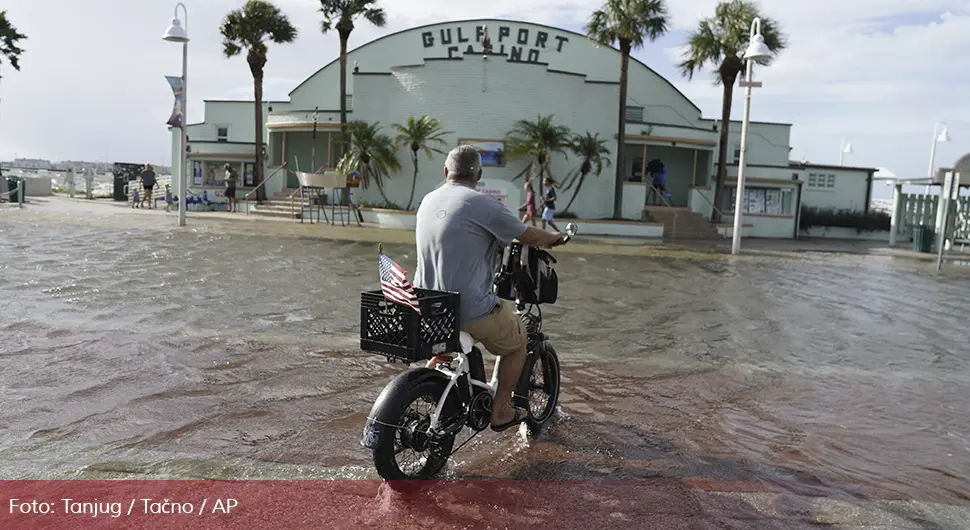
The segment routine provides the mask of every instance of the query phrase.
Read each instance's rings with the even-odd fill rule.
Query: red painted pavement
[[[744,512],[744,518],[758,517],[749,506],[719,506],[716,513],[707,513],[697,495],[705,495],[679,479],[628,481],[516,481],[496,480],[411,482],[409,492],[394,491],[377,481],[8,481],[0,482],[0,528],[35,529],[89,529],[112,528],[165,530],[170,529],[357,528],[539,528],[580,529],[609,527],[669,529],[714,527],[714,521]],[[100,503],[101,511],[121,514],[90,513],[91,503]],[[712,482],[702,489],[715,489]]]

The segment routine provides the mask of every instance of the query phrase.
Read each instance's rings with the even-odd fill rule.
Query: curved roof
[[[469,23],[481,21],[491,21],[530,25],[541,28],[550,29],[581,37],[599,46],[603,45],[591,39],[586,35],[570,30],[549,25],[520,20],[497,18],[478,18],[474,19],[447,20],[414,27],[387,34],[365,43],[349,51],[348,53],[370,46],[388,38],[444,24],[454,24]],[[641,61],[631,55],[630,61],[641,66],[661,80],[668,84],[672,89],[686,101],[700,114],[702,113],[700,108],[677,88],[674,84]],[[339,62],[339,55],[338,57],[317,70],[289,92],[290,96],[316,75],[327,68]],[[619,54],[620,50],[610,44],[608,47]]]

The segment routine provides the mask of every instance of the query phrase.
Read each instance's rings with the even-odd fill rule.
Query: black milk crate
[[[409,306],[387,300],[381,290],[361,292],[360,346],[363,351],[377,353],[409,363],[426,360],[443,353],[459,351],[459,293],[416,289],[421,316]]]

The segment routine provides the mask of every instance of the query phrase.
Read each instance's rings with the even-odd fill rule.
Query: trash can
[[[913,227],[913,249],[915,252],[930,253],[932,252],[935,236],[934,230],[928,226],[922,225],[917,225]]]
[[[20,202],[20,197],[23,195],[17,195],[25,193],[23,189],[18,187],[22,186],[21,185],[22,179],[15,177],[7,177],[7,183],[9,195],[9,199],[11,203],[16,203]]]

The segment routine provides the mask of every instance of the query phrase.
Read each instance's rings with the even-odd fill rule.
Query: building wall
[[[358,47],[348,52],[348,77],[356,60],[361,72],[388,72],[392,67],[423,64],[425,58],[448,58],[461,56],[471,46],[474,52],[481,52],[477,30],[486,26],[495,53],[504,53],[510,56],[517,51],[521,60],[547,63],[549,69],[586,74],[590,80],[616,82],[619,74],[620,54],[611,47],[598,46],[584,36],[555,28],[520,22],[488,19],[483,20],[448,22],[421,27],[390,35]],[[644,107],[644,119],[653,122],[697,126],[701,111],[666,80],[637,61],[630,59],[628,104]],[[339,61],[333,60],[289,93],[293,108],[311,109],[317,106],[323,109],[339,109]],[[536,45],[541,33],[545,35],[545,45]],[[526,45],[517,44],[520,32],[525,39]],[[355,89],[348,80],[348,93],[354,94]],[[615,99],[611,109],[615,119],[616,110]],[[361,110],[361,104],[355,102],[354,109]],[[493,64],[500,57],[491,57]],[[500,28],[507,28],[507,36]]]
[[[612,213],[616,118],[620,54],[613,47],[596,45],[584,36],[555,28],[521,22],[490,19],[439,23],[386,36],[351,50],[348,59],[349,119],[380,122],[386,134],[394,136],[389,124],[406,120],[408,116],[427,113],[442,120],[452,147],[460,139],[503,139],[517,119],[533,119],[540,114],[555,114],[557,123],[566,125],[578,133],[589,131],[607,139],[614,165],[598,176],[590,175],[571,212],[584,217],[606,217]],[[715,120],[702,118],[698,108],[665,79],[635,59],[630,61],[628,105],[643,114],[628,119],[627,134],[717,141]],[[289,102],[264,103],[264,117],[272,104],[275,124],[284,120],[305,122],[315,106],[321,109],[321,121],[339,120],[339,63],[336,58],[292,90]],[[205,123],[187,126],[190,139],[215,140],[218,126],[228,127],[229,142],[254,142],[254,111],[252,101],[205,101]],[[753,122],[749,131],[748,163],[783,166],[788,163],[790,125]],[[664,147],[650,145],[648,159],[659,153],[669,167],[668,184],[677,205],[687,205],[693,164],[693,148],[675,142]],[[407,150],[400,150],[401,172],[390,179],[386,190],[391,201],[405,207],[409,195],[412,169]],[[414,203],[442,181],[443,154],[429,160],[422,155]],[[701,150],[698,160],[696,185],[711,185],[717,151]],[[286,159],[309,160],[308,140],[294,132],[288,134]],[[487,167],[486,178],[508,180],[525,168],[525,160],[510,159],[504,168]],[[552,174],[561,182],[579,162],[556,155],[552,162]],[[281,135],[274,133],[266,148],[271,165],[283,161]],[[483,56],[480,40],[485,27],[496,55]],[[380,202],[377,189],[359,190],[355,196],[367,202]],[[732,147],[740,138],[740,122],[731,122]],[[640,154],[636,146],[621,164],[627,166]],[[173,131],[173,160],[177,160],[178,131]],[[572,194],[560,192],[560,211]],[[355,60],[360,73],[353,75]]]
[[[804,181],[802,204],[807,207],[829,208],[862,211],[866,209],[866,200],[870,184],[868,178],[873,170],[862,168],[849,168],[834,166],[807,166],[803,169],[796,168],[799,180]]]
[[[758,122],[749,122],[748,139],[748,151],[745,165],[754,164],[770,166],[788,167],[790,158],[790,124]],[[729,151],[726,158],[728,166],[737,164],[741,140],[741,121],[731,121],[729,127]],[[716,147],[712,167],[713,174],[719,151]],[[712,120],[700,120],[707,126],[713,127],[716,122]]]
[[[406,121],[409,115],[418,116],[427,113],[442,120],[444,129],[453,132],[445,137],[450,147],[456,145],[460,139],[503,140],[518,119],[535,119],[539,113],[555,115],[555,123],[568,126],[576,132],[588,131],[609,138],[613,136],[615,103],[618,87],[612,84],[589,83],[581,76],[552,72],[544,65],[507,62],[495,57],[471,56],[461,60],[432,60],[420,65],[397,68],[392,75],[356,75],[353,79],[357,100],[355,118],[368,122],[380,122],[385,134],[395,136],[389,125]],[[613,192],[611,171],[605,170],[601,177],[589,176],[571,210],[582,217],[608,217],[612,211]],[[443,181],[444,155],[436,154],[431,161],[422,154],[419,163],[420,170],[414,204]],[[413,168],[406,150],[398,152],[403,169],[392,177],[385,189],[390,201],[402,206],[407,205]],[[511,180],[528,166],[526,159],[509,157],[505,167],[484,167],[484,179]],[[551,161],[552,174],[561,182],[579,163],[577,159],[554,155]],[[379,202],[380,196],[376,188],[359,191],[359,198],[369,203]],[[571,193],[560,192],[559,209],[563,209]],[[536,90],[536,87],[555,87],[555,90]]]
[[[218,128],[223,127],[228,128],[228,142],[240,142],[255,143],[255,105],[253,101],[240,101],[208,100],[204,102],[205,108],[205,118],[203,123],[189,125],[187,130],[190,144],[194,140],[216,140]],[[268,108],[272,106],[275,113],[292,109],[290,102],[263,102],[263,114],[264,124],[269,112]],[[263,134],[264,142],[267,138],[267,131],[264,125]]]

